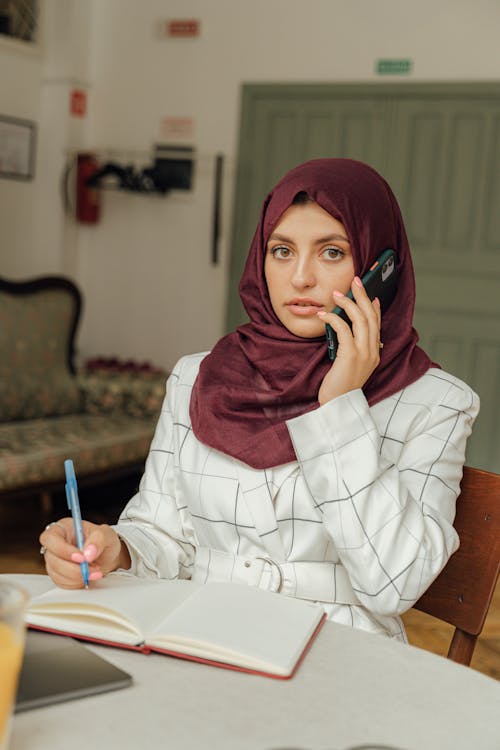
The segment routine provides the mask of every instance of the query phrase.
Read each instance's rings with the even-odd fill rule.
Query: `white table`
[[[500,682],[422,650],[327,622],[295,677],[287,682],[225,670],[159,655],[146,655],[113,648],[91,646],[97,653],[133,675],[134,684],[131,688],[16,714],[10,750],[153,750],[161,748],[187,750],[343,750],[358,745],[388,745],[399,750],[500,750]],[[46,585],[42,576],[8,576],[22,582],[32,593]]]

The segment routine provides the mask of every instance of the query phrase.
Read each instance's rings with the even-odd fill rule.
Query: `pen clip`
[[[68,484],[66,482],[65,486],[65,490],[67,502],[67,506],[71,511],[71,504],[69,488]]]
[[[66,490],[67,504],[69,509],[73,514],[73,509],[75,505],[76,485],[76,477],[73,462],[70,458],[64,461],[64,465],[66,477],[65,492]]]

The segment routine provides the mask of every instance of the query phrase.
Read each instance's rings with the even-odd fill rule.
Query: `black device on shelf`
[[[111,187],[136,192],[165,194],[171,190],[190,190],[192,186],[194,155],[194,148],[186,146],[178,146],[156,145],[153,164],[142,169],[137,169],[132,165],[122,165],[115,161],[110,161],[104,164],[91,175],[86,183],[90,187],[100,188],[110,184],[110,177],[117,178]]]

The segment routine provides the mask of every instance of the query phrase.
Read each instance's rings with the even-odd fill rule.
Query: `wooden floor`
[[[54,497],[54,507],[48,515],[42,510],[38,499],[23,499],[10,504],[0,503],[0,573],[18,572],[23,573],[44,573],[43,561],[39,553],[38,535],[47,523],[67,514],[63,496]],[[500,584],[496,592],[483,632],[478,640],[471,664],[472,668],[500,680]],[[452,627],[416,610],[410,610],[403,617],[410,643],[438,654],[445,655],[453,632]],[[116,521],[122,500],[110,501],[109,493],[101,496],[94,490],[89,492],[88,498],[81,492],[82,505],[86,510],[86,519],[99,523],[105,522],[112,523]],[[118,495],[121,498],[130,496],[128,488]],[[102,506],[108,508],[107,514],[101,511]]]

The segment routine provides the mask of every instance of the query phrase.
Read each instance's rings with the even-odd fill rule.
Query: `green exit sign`
[[[409,59],[379,59],[376,63],[376,73],[383,75],[401,75],[410,74],[412,67],[412,61]]]

